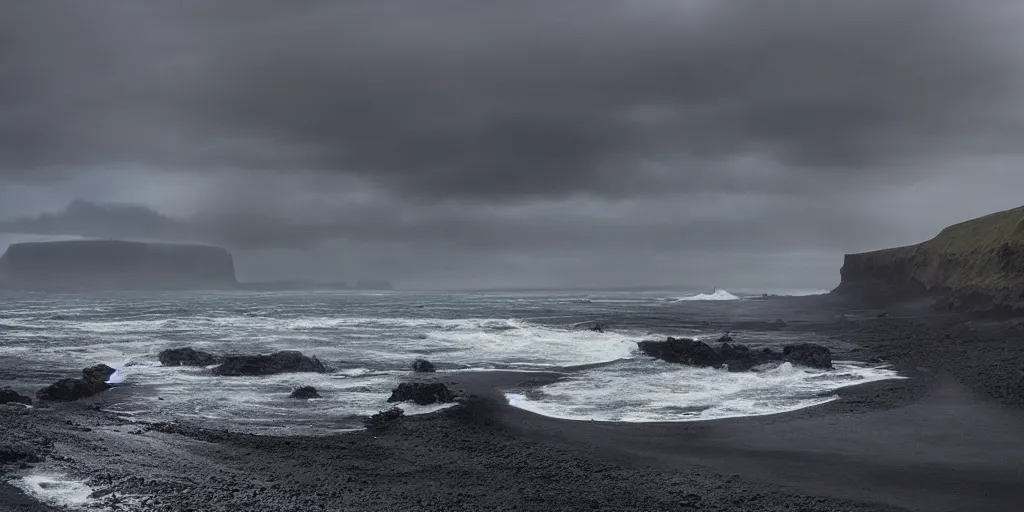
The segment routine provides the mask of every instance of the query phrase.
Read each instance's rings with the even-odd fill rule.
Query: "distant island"
[[[151,243],[112,240],[71,241],[19,243],[10,245],[0,260],[0,285],[12,288],[40,290],[165,289],[212,289],[235,288],[237,283],[232,255],[226,249],[204,245]]]
[[[846,255],[841,272],[841,284],[832,292],[879,304],[906,299],[928,299],[933,301],[936,309],[951,311],[1009,313],[1024,311],[1024,206],[975,219],[948,227],[931,240],[915,245],[863,253]]]
[[[380,279],[361,279],[351,286],[344,282],[320,282],[309,280],[285,280],[254,282],[239,282],[236,278],[233,256],[227,249],[209,245],[158,243],[116,240],[79,240],[71,241],[18,243],[10,245],[0,259],[0,288],[47,291],[150,289],[155,290],[216,289],[262,291],[343,290],[394,290],[391,282]]]

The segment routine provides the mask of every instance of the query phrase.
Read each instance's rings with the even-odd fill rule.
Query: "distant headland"
[[[381,279],[362,279],[352,285],[342,282],[322,282],[299,280],[252,282],[238,282],[236,275],[233,256],[227,249],[210,245],[159,243],[117,240],[78,240],[70,241],[16,243],[9,246],[0,259],[0,288],[40,291],[148,290],[240,290],[263,291],[342,290],[393,290],[392,283]]]
[[[237,283],[232,255],[226,249],[204,245],[151,243],[113,240],[80,240],[72,241],[19,243],[10,245],[0,260],[0,284],[6,287],[40,290],[164,289],[212,289],[235,288]]]

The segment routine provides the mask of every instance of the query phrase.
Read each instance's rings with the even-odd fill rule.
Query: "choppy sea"
[[[764,347],[812,341],[832,347],[839,361],[832,372],[784,365],[749,374],[693,368],[656,361],[638,352],[636,342],[673,335],[715,340],[722,334],[722,326],[783,319],[794,323],[814,316],[814,311],[780,310],[774,301],[722,291],[694,294],[663,292],[494,292],[466,293],[382,292],[210,292],[67,294],[0,293],[0,386],[9,385],[27,393],[97,362],[125,368],[126,382],[107,392],[107,410],[144,421],[184,419],[213,427],[260,433],[328,433],[360,428],[364,417],[386,408],[391,389],[410,373],[410,362],[425,357],[442,371],[505,370],[564,372],[564,379],[527,394],[508,392],[510,404],[540,414],[569,419],[641,422],[654,421],[691,421],[776,413],[829,402],[840,387],[897,377],[891,369],[843,361],[844,345],[807,330],[748,328],[734,334],[737,342]],[[156,358],[159,350],[185,346],[217,353],[255,354],[290,349],[316,356],[332,369],[328,374],[288,374],[266,377],[215,377],[205,368],[162,367]],[[307,401],[289,400],[289,392],[301,385],[314,385],[324,398]],[[432,407],[405,406],[407,414],[430,412]],[[605,325],[604,333],[589,330],[596,322]]]

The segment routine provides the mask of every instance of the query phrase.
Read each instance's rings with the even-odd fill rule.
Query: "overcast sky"
[[[950,223],[1024,204],[1024,51],[1020,47],[1024,8],[1018,0],[591,0],[406,0],[32,1],[5,4],[0,21],[0,227],[0,241],[78,236],[209,242],[231,248],[242,280],[391,278],[399,287],[698,285],[754,289],[829,288],[836,284],[843,253],[920,242]]]

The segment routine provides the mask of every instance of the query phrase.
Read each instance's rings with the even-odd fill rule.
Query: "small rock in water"
[[[412,365],[412,369],[414,372],[427,373],[435,372],[436,370],[435,366],[431,362],[424,359],[416,359]]]
[[[387,403],[411,401],[419,405],[428,405],[436,403],[449,403],[454,401],[454,395],[446,385],[442,383],[401,383],[398,387],[394,389],[392,395],[387,399]]]
[[[25,405],[32,405],[32,400],[31,398],[20,394],[10,388],[0,389],[0,405],[11,403],[17,403]]]
[[[304,399],[321,398],[321,397],[315,387],[309,386],[304,386],[294,390],[290,395],[290,398],[299,399]]]
[[[727,331],[726,333],[717,339],[718,342],[725,343],[729,343],[734,341],[730,331]]]

